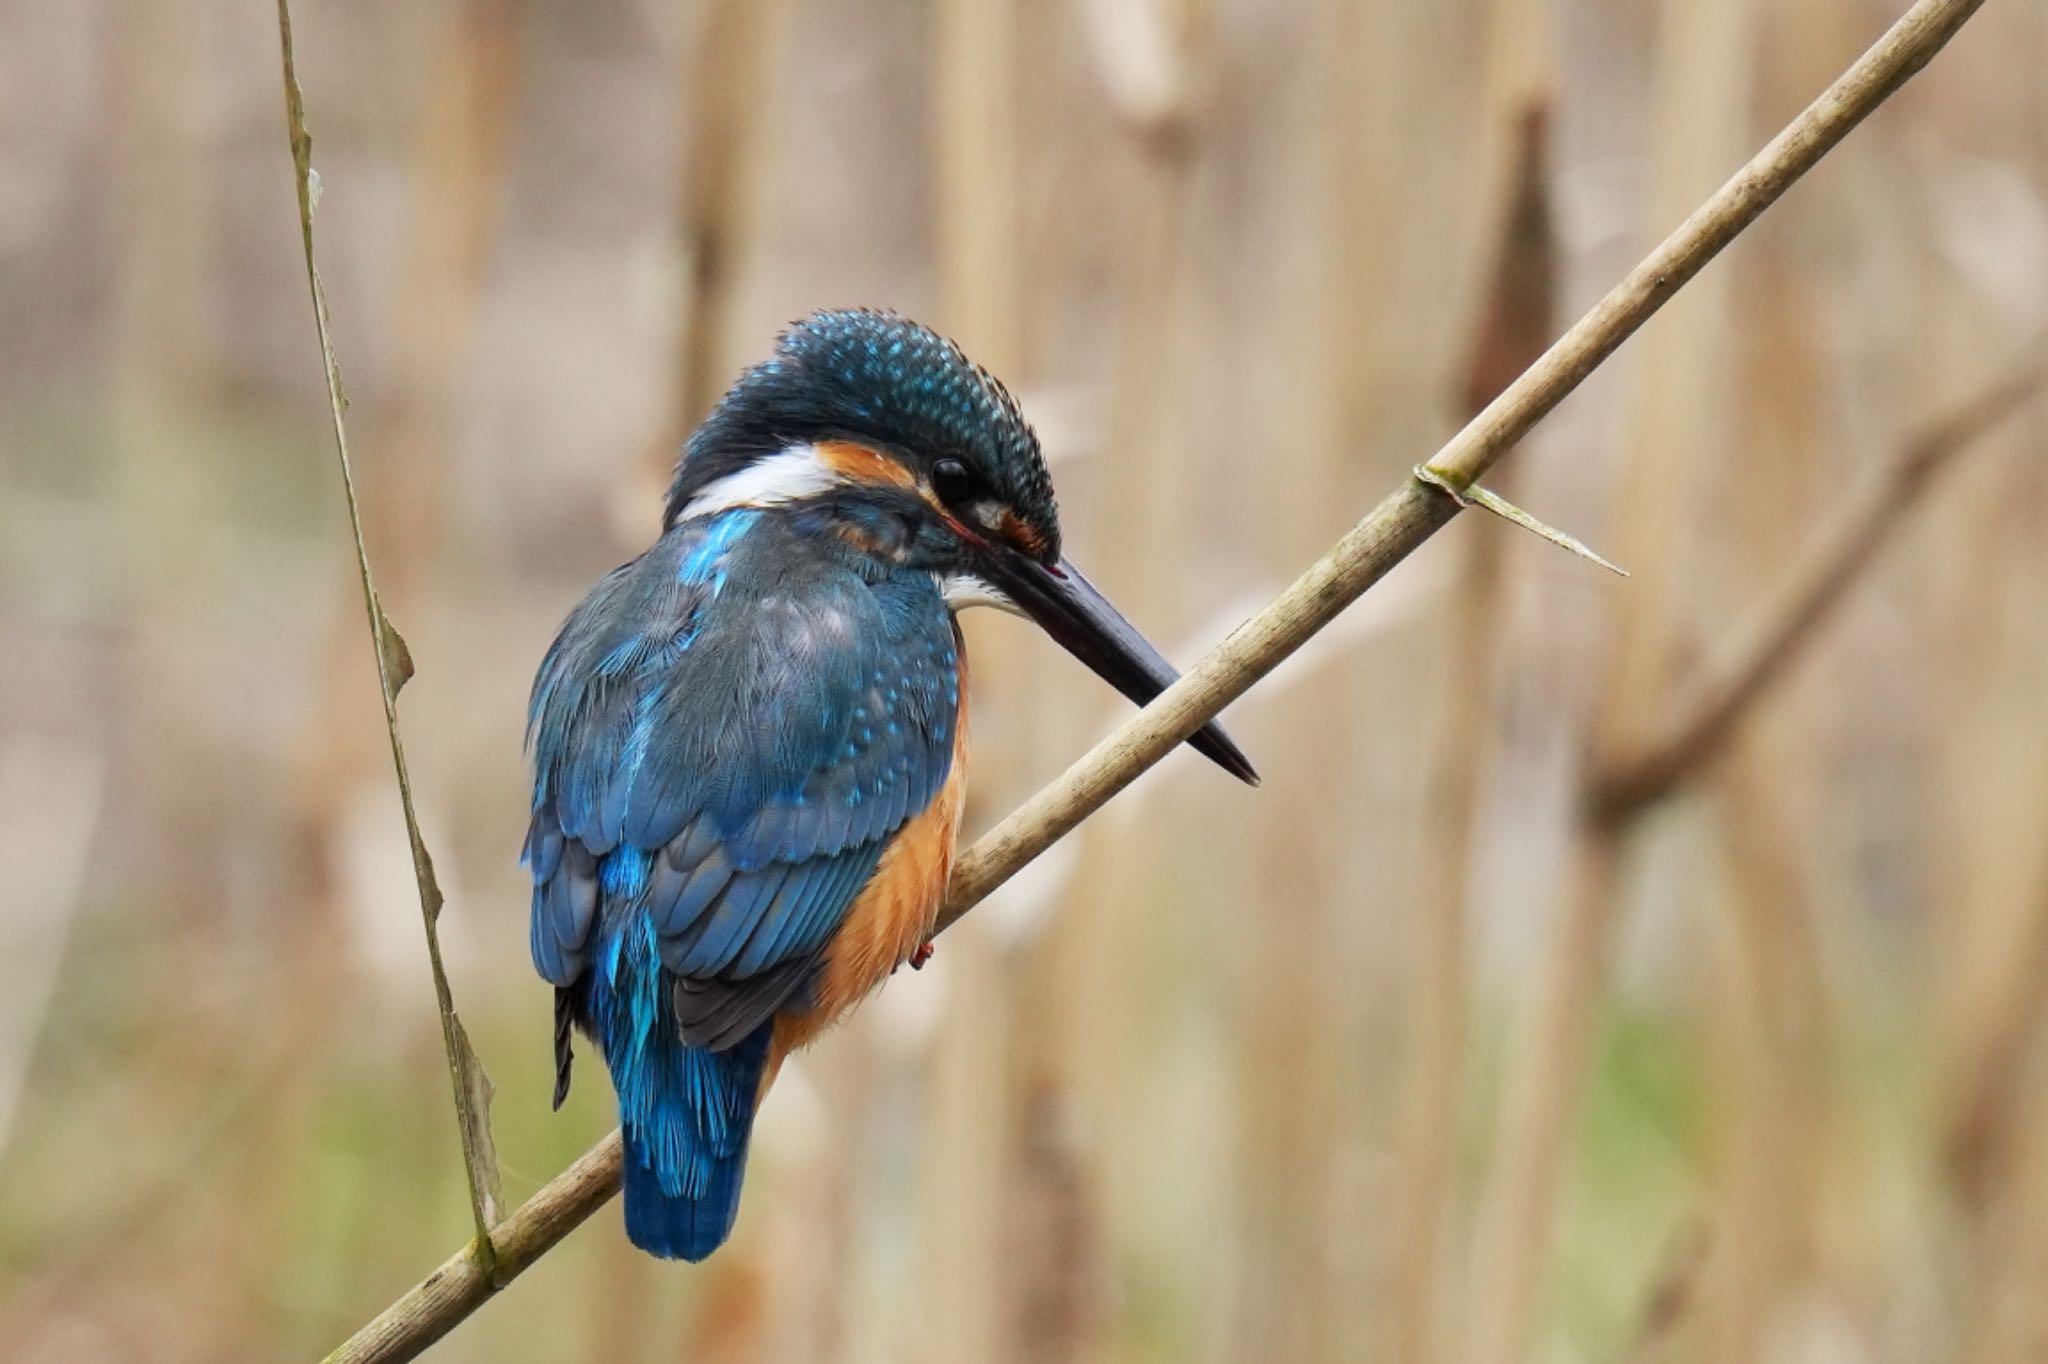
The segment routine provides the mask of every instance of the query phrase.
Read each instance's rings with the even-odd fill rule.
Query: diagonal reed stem
[[[1457,504],[1442,490],[1409,478],[1291,585],[1172,686],[961,855],[938,926],[948,927],[1028,862],[1064,836],[1297,649],[1457,513]],[[1940,50],[1984,0],[1919,0],[1877,42],[1428,462],[1440,474],[1467,485],[1480,477],[1719,252]],[[552,1181],[495,1229],[496,1274],[470,1248],[459,1252],[330,1355],[328,1364],[408,1360],[442,1337],[606,1201],[618,1188],[619,1144],[615,1133]]]

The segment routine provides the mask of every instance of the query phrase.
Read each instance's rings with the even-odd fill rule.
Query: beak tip
[[[1250,787],[1256,788],[1261,785],[1261,778],[1248,758],[1230,737],[1212,721],[1190,739],[1190,743],[1218,766]]]
[[[985,569],[998,586],[1058,643],[1139,706],[1150,703],[1178,678],[1172,666],[1071,563],[1062,558],[1051,565],[1018,553],[988,554]],[[1186,742],[1247,785],[1257,787],[1261,780],[1249,761],[1214,719],[1190,734]]]

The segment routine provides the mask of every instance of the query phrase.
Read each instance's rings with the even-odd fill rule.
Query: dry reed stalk
[[[1997,1195],[1969,1208],[1963,1239],[1948,1275],[1953,1293],[1954,1345],[1946,1356],[1960,1364],[2016,1364],[2041,1358],[2041,1342],[2048,1337],[2048,1299],[2039,1291],[2048,1267],[2048,1162],[2041,1159],[2041,1133],[2048,1130],[2048,1086],[2035,1082],[2021,1085],[2004,1100],[2012,1126],[2009,1134],[2018,1149],[1999,1153],[2007,1159],[2001,1168],[1984,1172],[1997,1180]]]
[[[376,542],[380,588],[399,600],[415,593],[433,565],[447,530],[443,492],[473,343],[480,320],[488,254],[495,241],[511,103],[518,73],[516,21],[504,0],[463,0],[438,26],[427,99],[410,151],[412,193],[386,330],[394,349],[389,381],[371,402],[384,440],[362,491],[365,523]],[[337,566],[329,588],[310,718],[300,727],[290,759],[289,841],[300,880],[285,959],[277,974],[290,1002],[281,1010],[312,1054],[349,1006],[345,987],[347,916],[340,889],[348,874],[350,822],[379,777],[361,706],[362,586],[354,567]],[[264,1151],[304,1152],[320,1071],[296,1068],[265,1116]],[[258,1190],[257,1207],[291,1209],[309,1174],[295,1162],[266,1162],[273,1184]],[[270,1267],[265,1240],[255,1238],[246,1278],[261,1283]]]
[[[375,530],[384,589],[397,596],[425,574],[445,534],[444,494],[450,451],[457,443],[471,356],[481,324],[485,281],[501,218],[508,138],[516,124],[514,105],[520,75],[519,18],[514,0],[457,0],[438,45],[407,177],[412,191],[386,331],[392,342],[391,376],[378,402],[384,410],[376,479],[363,488],[369,523]]]
[[[124,647],[107,659],[115,686],[104,697],[130,697],[126,723],[109,718],[100,736],[109,746],[116,803],[149,789],[172,796],[152,802],[148,820],[123,828],[121,843],[161,838],[186,853],[156,868],[147,890],[150,925],[183,924],[204,937],[234,929],[233,895],[204,869],[235,800],[211,788],[232,771],[191,722],[196,694],[177,682],[199,612],[180,598],[201,582],[219,546],[219,455],[205,418],[231,377],[220,362],[217,285],[230,232],[220,206],[235,184],[233,166],[215,150],[216,98],[206,65],[226,19],[219,8],[170,0],[137,0],[77,36],[105,44],[92,110],[94,157],[80,160],[77,190],[98,224],[89,286],[101,297],[88,306],[15,303],[6,311],[38,341],[36,359],[62,354],[71,317],[102,313],[105,386],[90,402],[106,419],[113,460],[105,493],[109,535],[88,554],[123,581],[119,603],[101,624],[119,632]],[[179,1297],[202,1349],[230,1355],[246,1345],[275,1251],[225,1243],[235,1212],[221,1207],[168,1224],[191,1238],[216,1238],[221,1277]],[[308,943],[328,922],[293,914],[270,926],[271,970],[249,984],[246,1007],[282,1018],[291,1033],[310,1035],[318,1014],[291,1012],[297,987],[321,968]],[[46,145],[43,117],[60,117],[67,81],[32,55],[38,21],[8,24],[7,59],[20,76],[0,84],[32,95],[36,122],[13,118],[15,148]],[[128,1087],[181,1077],[189,1094],[218,1079],[205,1031],[176,1027],[156,1034],[146,1056],[133,1058]],[[243,1113],[247,1125],[215,1133],[219,1153],[288,1150],[300,1131],[297,1100],[311,1087],[294,1077],[275,1105]],[[151,1210],[191,1195],[193,1167],[152,1162],[103,1188],[114,1210]],[[61,1299],[97,1269],[103,1283],[131,1283],[105,1267],[132,1231],[118,1224],[75,1242],[76,1227],[61,1238]],[[282,1216],[246,1223],[252,1243],[269,1248],[298,1229]],[[4,272],[21,284],[42,271],[34,240],[28,237]],[[5,406],[17,417],[46,400],[33,378]],[[273,1162],[246,1189],[261,1209],[268,1179],[289,1177],[288,1162]],[[157,1308],[147,1289],[119,1295],[125,1312]],[[1,195],[17,207],[35,203],[32,179]],[[108,886],[102,864],[89,882],[87,911]],[[0,726],[10,737],[30,731],[11,711]],[[31,658],[9,632],[8,663]],[[0,463],[14,473],[19,452],[11,439]],[[149,737],[136,745],[122,730]]]
[[[1572,831],[1571,870],[1534,968],[1535,982],[1516,1007],[1488,1172],[1481,1186],[1470,1291],[1477,1305],[1466,1347],[1471,1364],[1516,1364],[1530,1354],[1541,1323],[1556,1250],[1556,1226],[1567,1189],[1573,1133],[1590,1069],[1591,1047],[1620,916],[1623,826],[1586,818]],[[1726,273],[1704,283],[1640,345],[1635,390],[1628,395],[1628,452],[1613,515],[1614,554],[1634,574],[1627,590],[1615,595],[1615,621],[1597,694],[1589,746],[1596,768],[1648,725],[1668,687],[1673,613],[1686,525],[1697,515],[1692,475],[1723,428],[1711,415],[1726,403],[1725,375],[1717,364],[1730,281]],[[1649,144],[1655,176],[1648,200],[1654,215],[1674,213],[1725,158],[1730,106],[1746,107],[1747,6],[1706,0],[1662,0],[1650,66]]]
[[[936,1359],[998,1359],[1006,1346],[1004,1237],[987,1233],[1004,1219],[1018,1097],[1012,1084],[1016,987],[992,944],[975,934],[946,947],[946,989],[973,1006],[952,1010],[933,1047],[923,1108],[918,1275],[924,1283],[946,1282],[949,1291],[918,1305],[920,1347]],[[1016,0],[941,0],[934,10],[929,67],[936,97],[929,153],[934,180],[940,325],[983,363],[1015,384],[1025,379],[1026,293],[1021,275],[1021,46],[1028,9]],[[1036,736],[1026,728],[1046,707],[997,702],[973,710],[975,776],[970,803],[1009,796],[1001,784],[1027,769]],[[1042,659],[1000,621],[967,624],[968,649],[981,690],[1019,698],[1036,694]]]
[[[1481,1211],[1473,1272],[1478,1309],[1467,1345],[1469,1359],[1504,1364],[1526,1356],[1551,1258],[1554,1218],[1563,1193],[1571,1129],[1587,1076],[1594,1002],[1603,994],[1618,911],[1616,879],[1622,852],[1614,836],[1596,835],[1575,839],[1560,915],[1541,958],[1516,1039],[1500,1108],[1496,1171]]]
[[[1314,722],[1269,725],[1253,745],[1263,772],[1285,784],[1286,799],[1230,802],[1236,903],[1199,926],[1220,985],[1214,991],[1213,1182],[1176,1231],[1213,1251],[1179,1280],[1217,1357],[1312,1360],[1338,1351],[1345,1316],[1378,1242],[1377,1229],[1336,1205],[1371,1162],[1375,1113],[1355,1077],[1368,1064],[1358,1043],[1372,1004],[1347,976],[1357,962],[1338,936],[1381,908],[1361,904],[1348,864],[1394,842],[1394,831],[1361,818],[1370,796],[1359,769],[1368,727],[1334,721],[1357,703],[1359,677],[1376,664],[1349,650],[1289,679],[1287,707]],[[1226,47],[1217,58],[1217,115],[1206,126],[1203,176],[1227,177],[1243,201],[1213,210],[1260,253],[1255,298],[1233,298],[1209,276],[1214,249],[1206,232],[1191,236],[1188,317],[1209,319],[1236,415],[1225,416],[1205,393],[1183,392],[1180,405],[1198,422],[1206,407],[1237,447],[1218,446],[1220,477],[1180,491],[1238,543],[1192,537],[1189,576],[1222,551],[1272,565],[1295,562],[1328,538],[1333,503],[1356,495],[1374,431],[1368,386],[1402,382],[1381,372],[1415,354],[1385,355],[1371,319],[1406,309],[1394,298],[1418,275],[1394,271],[1404,219],[1375,187],[1413,170],[1419,148],[1382,131],[1424,67],[1446,59],[1423,36],[1441,32],[1443,7],[1322,4],[1296,8],[1298,54],[1258,109],[1233,109],[1232,87],[1250,81],[1250,56]],[[1314,141],[1265,151],[1261,125],[1284,127],[1289,105]],[[1419,124],[1444,107],[1451,84],[1442,81],[1410,107]],[[1317,268],[1316,230],[1347,246]]]
[[[1814,823],[1785,787],[1783,753],[1753,726],[1737,738],[1715,774],[1716,809],[1729,871],[1726,971],[1711,986],[1728,1077],[1728,1131],[1714,1216],[1715,1246],[1700,1293],[1707,1357],[1731,1361],[1753,1360],[1767,1354],[1781,1302],[1795,1297],[1812,1267],[1811,1232],[1823,1171],[1820,1141],[1826,1089],[1826,983],[1813,934],[1818,906],[1801,834]]]
[[[1985,1214],[2025,1135],[2033,1130],[2027,1118],[2039,1080],[2033,1071],[2048,993],[2048,838],[2034,836],[2035,869],[2023,901],[2014,907],[2002,952],[1987,958],[1987,977],[1976,981],[1977,1000],[1966,1014],[1946,1072],[1956,1077],[1944,1099],[1940,1150],[1945,1175],[1955,1193],[1979,1217]],[[2048,750],[2034,789],[2048,797]],[[2039,798],[2026,807],[2038,814],[2048,803]]]
[[[1139,869],[1157,867],[1160,843],[1152,823],[1138,820],[1111,837],[1082,837],[1056,905],[1016,948],[1010,999],[1018,1119],[1013,1126],[1007,1243],[1021,1268],[1010,1285],[1007,1321],[1016,1361],[1093,1357],[1114,1305],[1104,1266],[1119,1210],[1099,1197],[1102,1187],[1127,1187],[1102,1161],[1116,1144],[1078,1137],[1143,1062],[1154,1033],[1147,1003],[1121,979],[1177,910],[1172,897],[1140,885]],[[1093,575],[1150,631],[1182,619],[1179,581],[1167,566],[1184,562],[1189,490],[1175,468],[1185,448],[1172,382],[1183,351],[1191,177],[1199,129],[1193,91],[1207,57],[1208,0],[1094,0],[1083,7],[1094,69],[1125,145],[1107,149],[1128,171],[1116,210],[1120,288],[1111,407],[1092,468],[1094,504],[1115,509],[1112,533],[1090,536],[1085,558]],[[1080,1011],[1056,1007],[1061,998],[1096,999],[1100,1007]]]
[[[480,1268],[489,1275],[495,1254],[491,1231],[501,1212],[499,1175],[489,1127],[491,1085],[456,1013],[440,947],[437,921],[444,902],[418,820],[396,710],[396,696],[414,670],[408,647],[383,609],[374,585],[350,459],[345,420],[346,403],[330,330],[324,289],[315,259],[314,218],[320,190],[311,162],[311,138],[307,129],[302,92],[297,78],[288,0],[277,0],[287,130],[294,168],[304,260],[328,395],[336,455],[340,470],[388,739],[412,861],[460,1135],[476,1237],[473,1246]]]
[[[1700,879],[1686,878],[1678,934],[1689,944],[1681,993],[1701,1084],[1697,1212],[1714,1230],[1713,1248],[1701,1272],[1691,1339],[1700,1358],[1737,1364],[1767,1355],[1823,1285],[1814,1281],[1829,1101],[1840,1093],[1827,1049],[1834,1010],[1817,940],[1825,910],[1841,892],[1826,877],[1837,865],[1818,855],[1827,812],[1813,806],[1819,729],[1804,718],[1795,694],[1765,708],[1737,728],[1721,761],[1703,763],[1691,788],[1706,817],[1706,836],[1691,857],[1710,864]],[[1700,609],[1714,613],[1771,596],[1783,579],[1782,565],[1798,562],[1817,509],[1833,501],[1826,465],[1837,436],[1823,427],[1831,386],[1815,316],[1818,288],[1783,245],[1809,224],[1788,224],[1779,241],[1738,278],[1734,306],[1757,335],[1734,363],[1733,383],[1752,399],[1702,482],[1727,511],[1712,533],[1713,587],[1700,594]],[[1763,73],[1758,99],[1782,97],[1785,75],[1777,66]]]
[[[698,29],[687,44],[682,105],[684,163],[681,184],[680,243],[689,285],[677,360],[675,431],[686,432],[703,419],[729,379],[729,367],[723,347],[729,332],[741,250],[752,236],[763,166],[764,122],[774,103],[768,96],[768,77],[787,10],[784,0],[711,0],[698,17]],[[662,449],[659,474],[665,481],[673,453]]]
[[[1403,1096],[1397,1150],[1402,1177],[1391,1236],[1395,1261],[1391,1290],[1393,1358],[1401,1364],[1427,1364],[1437,1354],[1445,1233],[1451,1220],[1467,1070],[1472,981],[1468,906],[1484,779],[1493,751],[1491,715],[1502,625],[1505,539],[1494,534],[1468,537],[1443,673],[1449,680],[1438,754],[1424,798],[1428,803],[1423,860],[1427,892],[1419,918],[1419,969],[1408,1030],[1414,1039]],[[1464,398],[1468,412],[1479,411],[1540,354],[1555,328],[1558,249],[1549,197],[1548,100],[1534,96],[1518,110],[1502,240],[1467,370]],[[1504,29],[1521,34],[1526,18],[1502,24]]]
[[[1023,865],[1066,834],[1309,639],[1456,514],[1457,504],[1438,489],[1411,478],[1394,491],[1296,581],[1139,714],[1129,720],[961,856],[939,927],[947,928]],[[1983,0],[1919,0],[1869,50],[1575,325],[1535,364],[1437,453],[1429,466],[1459,487],[1476,481],[1710,260],[1938,52],[1980,6]],[[328,1357],[333,1362],[410,1359],[439,1339],[604,1203],[618,1188],[619,1143],[615,1132],[502,1221],[493,1232],[494,1258],[465,1247]]]
[[[446,528],[440,496],[448,448],[453,444],[465,374],[456,357],[468,355],[479,321],[486,262],[495,234],[506,139],[517,72],[515,23],[506,0],[461,0],[434,61],[432,91],[413,150],[411,211],[388,328],[394,352],[386,428],[389,452],[378,460],[379,478],[363,490],[368,524],[375,527],[384,588],[401,594],[418,583]],[[324,864],[345,799],[371,776],[371,766],[346,719],[356,712],[359,680],[344,663],[361,649],[354,604],[362,589],[355,573],[336,583],[316,720],[304,728],[308,749],[296,757],[303,841]],[[316,881],[332,878],[324,868],[313,873]]]

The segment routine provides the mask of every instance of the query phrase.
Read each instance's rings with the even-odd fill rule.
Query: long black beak
[[[1149,641],[1066,559],[1050,566],[1003,546],[986,554],[986,570],[992,586],[997,587],[1065,649],[1133,702],[1143,705],[1155,698],[1180,676]],[[1246,756],[1213,720],[1191,735],[1186,742],[1231,774],[1254,786],[1259,778]]]

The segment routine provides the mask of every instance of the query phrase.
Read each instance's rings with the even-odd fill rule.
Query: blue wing
[[[948,775],[958,706],[957,638],[936,586],[926,574],[899,573],[870,582],[844,548],[799,536],[772,513],[740,509],[671,530],[648,554],[608,576],[570,616],[537,675],[529,720],[536,781],[526,855],[534,883],[530,942],[537,971],[557,987],[570,988],[641,917],[651,926],[662,965],[678,979],[675,1001],[686,1042],[720,1049],[738,1042],[802,990],[893,833],[931,802]]]

